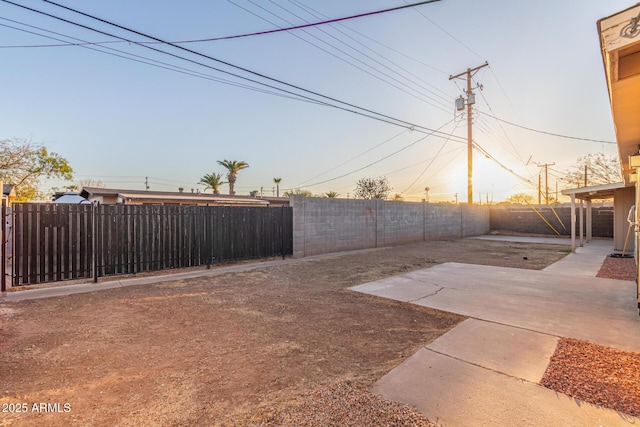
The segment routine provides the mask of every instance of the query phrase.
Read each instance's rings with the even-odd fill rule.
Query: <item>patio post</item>
[[[584,234],[583,230],[584,226],[584,216],[583,205],[583,201],[584,200],[580,199],[579,206],[579,229],[580,247],[584,247]]]
[[[591,199],[587,199],[586,204],[586,243],[590,243],[592,239],[592,203]]]
[[[573,192],[571,195],[571,249],[574,254],[576,250],[576,215],[575,211],[576,207],[575,199],[575,195]]]

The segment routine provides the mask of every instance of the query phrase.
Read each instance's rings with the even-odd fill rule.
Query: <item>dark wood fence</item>
[[[292,209],[288,207],[269,208],[257,207],[138,205],[97,205],[13,204],[13,287],[40,283],[124,274],[206,265],[215,263],[289,255],[293,253],[292,236]]]

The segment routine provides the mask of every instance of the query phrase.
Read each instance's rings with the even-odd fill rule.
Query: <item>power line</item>
[[[401,10],[401,9],[412,8],[423,5],[440,1],[441,0],[429,0],[397,7],[354,15],[340,18],[330,19],[314,23],[308,23],[300,25],[283,28],[232,36],[194,40],[181,41],[175,43],[186,43],[203,42],[223,40],[263,35],[306,28],[313,27],[355,19]]]
[[[482,147],[478,143],[474,142],[473,145],[477,150],[487,158],[498,164],[501,168],[515,176],[521,180],[531,185],[536,185],[528,179],[520,175],[511,169],[506,166],[498,160]]]
[[[505,130],[500,122],[498,122],[499,126],[502,131],[502,132],[507,139],[509,143],[513,149],[518,158],[523,164],[525,163],[517,149],[515,145],[509,137]],[[491,112],[491,113],[495,115],[491,106],[485,96],[482,90],[479,91],[481,97]]]
[[[336,180],[342,178],[370,167],[387,159],[413,146],[427,138],[433,135],[433,132],[395,151],[394,152],[364,166],[352,171],[334,178],[311,184],[306,185],[303,187],[310,187],[322,184]],[[454,120],[451,120],[438,128],[438,130],[441,129],[451,123]]]
[[[586,141],[591,142],[613,144],[617,144],[616,142],[586,138],[571,136],[549,132],[528,127],[511,122],[506,120],[478,110],[479,113],[492,118],[501,122],[526,130],[534,132],[548,135],[558,137],[575,140]]]
[[[430,157],[423,160],[417,162],[389,172],[382,174],[384,176],[392,175],[393,174],[406,171],[411,168],[418,166],[431,161],[435,157]],[[465,147],[457,147],[453,149],[440,154],[443,155],[450,154],[456,152],[456,157],[458,153],[463,151]],[[448,168],[449,164],[446,164],[444,166]]]
[[[386,139],[380,143],[369,149],[337,165],[298,184],[292,187],[294,188],[298,188],[306,183],[335,170],[366,154],[383,145],[411,130],[407,129],[391,137]]]
[[[484,60],[484,58],[477,52],[461,41],[426,15],[419,10],[415,9],[414,10],[428,21],[439,29],[455,41],[468,50],[472,53],[476,55],[479,59]]]
[[[234,39],[291,31],[299,29],[314,27],[355,19],[376,15],[419,6],[440,1],[442,0],[429,0],[392,8],[370,12],[339,18],[329,19],[318,22],[299,25],[262,31],[235,35],[200,39],[194,39],[174,41],[171,43],[180,44],[207,42]],[[79,46],[80,44],[68,43],[59,45],[34,45],[12,46],[0,46],[0,48],[17,48],[40,47]],[[123,41],[106,41],[102,42],[87,42],[81,44],[98,44],[119,43]],[[147,44],[162,43],[160,42],[138,42]]]
[[[261,93],[269,94],[275,96],[321,105],[324,105],[320,102],[301,98],[240,83],[206,74],[193,70],[164,62],[140,55],[105,46],[90,46],[91,43],[78,43],[77,46],[90,50],[101,53],[159,68],[191,76]],[[74,37],[35,26],[6,18],[0,17],[0,19],[49,33],[75,40],[83,40]],[[1,26],[52,40],[64,41],[61,39],[5,24],[0,24]],[[113,52],[104,51],[104,49],[108,50]]]
[[[328,25],[341,34],[378,56],[383,60],[388,62],[406,73],[416,79],[445,95],[439,94],[411,80],[394,70],[392,71],[430,93],[449,103],[450,99],[448,94],[434,85],[428,82],[390,59],[386,56],[376,51],[359,40],[343,31],[338,26],[332,25]],[[286,0],[296,6],[315,18],[327,17],[309,6],[303,4],[296,0]],[[339,24],[339,26],[388,49],[395,50],[387,46],[358,31],[343,24]],[[445,72],[436,69],[415,59],[397,51],[395,52],[421,64],[446,74]]]
[[[125,41],[167,55],[187,61],[229,75],[305,99],[331,107],[397,126],[408,128],[413,127],[422,132],[437,136],[438,131],[368,109],[289,83],[216,58],[160,39],[114,23],[48,0],[42,0],[45,2],[112,26],[150,39],[204,58],[211,60],[287,87],[342,104],[343,106],[333,104],[313,98],[227,71],[190,59],[146,45],[78,23],[8,0],[0,0],[0,1],[77,26],[105,35]],[[356,108],[356,110],[352,110],[346,107]]]
[[[322,43],[366,67],[370,68],[385,77],[397,83],[395,84],[388,80],[336,54],[296,34],[290,34],[303,41],[345,63],[413,97],[445,112],[450,112],[445,108],[448,106],[441,101],[434,99],[424,93],[420,93],[423,97],[417,95],[411,91],[417,92],[415,89],[385,72],[375,68],[350,53],[343,50],[323,39],[305,30],[304,33]],[[289,21],[264,7],[252,0],[246,0],[250,3],[269,14],[290,24]],[[244,7],[231,0],[226,1],[273,25],[277,25],[276,24]],[[351,46],[320,28],[317,29],[332,38],[372,60],[372,58]],[[304,19],[299,16],[283,8],[286,12],[290,13],[300,19]],[[436,105],[424,98],[427,98],[440,105]],[[402,85],[410,90],[405,89],[397,85]],[[275,4],[281,8],[282,6]]]
[[[429,90],[385,64],[365,53],[363,51],[356,47],[335,36],[322,28],[318,28],[318,30],[335,40],[353,50],[368,59],[381,66],[416,86],[422,89],[429,91]],[[449,112],[448,108],[450,105],[448,98],[444,98],[445,103],[430,96],[424,93],[420,94],[446,108],[442,111]],[[385,76],[415,91],[414,89],[384,72],[370,65],[368,66]],[[271,0],[267,0],[271,3],[291,14],[303,20],[303,18]],[[355,41],[375,54],[377,53],[338,29],[332,26],[337,31]],[[362,61],[355,59],[364,64],[369,65]],[[342,51],[334,46],[337,50]]]
[[[405,190],[400,193],[403,194],[412,188],[418,181],[426,172],[436,159],[450,140],[448,137],[443,143],[432,159],[424,169],[418,176]],[[460,123],[460,121],[455,123],[454,129],[451,131],[450,135],[453,135]]]

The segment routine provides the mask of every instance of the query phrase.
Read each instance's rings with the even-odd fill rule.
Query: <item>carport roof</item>
[[[627,185],[623,182],[617,182],[619,183],[614,183],[591,186],[589,186],[578,188],[562,190],[562,195],[575,195],[576,198],[585,200],[590,199],[599,199],[614,198],[614,190],[625,188]]]

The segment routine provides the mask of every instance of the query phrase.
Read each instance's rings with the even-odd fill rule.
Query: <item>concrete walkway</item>
[[[573,337],[623,349],[640,351],[640,328],[634,282],[595,278],[595,274],[612,248],[611,241],[594,241],[542,271],[449,263],[354,287],[357,291],[465,315],[471,317],[419,351],[375,384],[374,391],[387,398],[413,405],[433,421],[445,426],[624,426],[640,424],[640,419],[576,400],[538,385],[560,337]],[[527,242],[537,242],[528,237]]]

